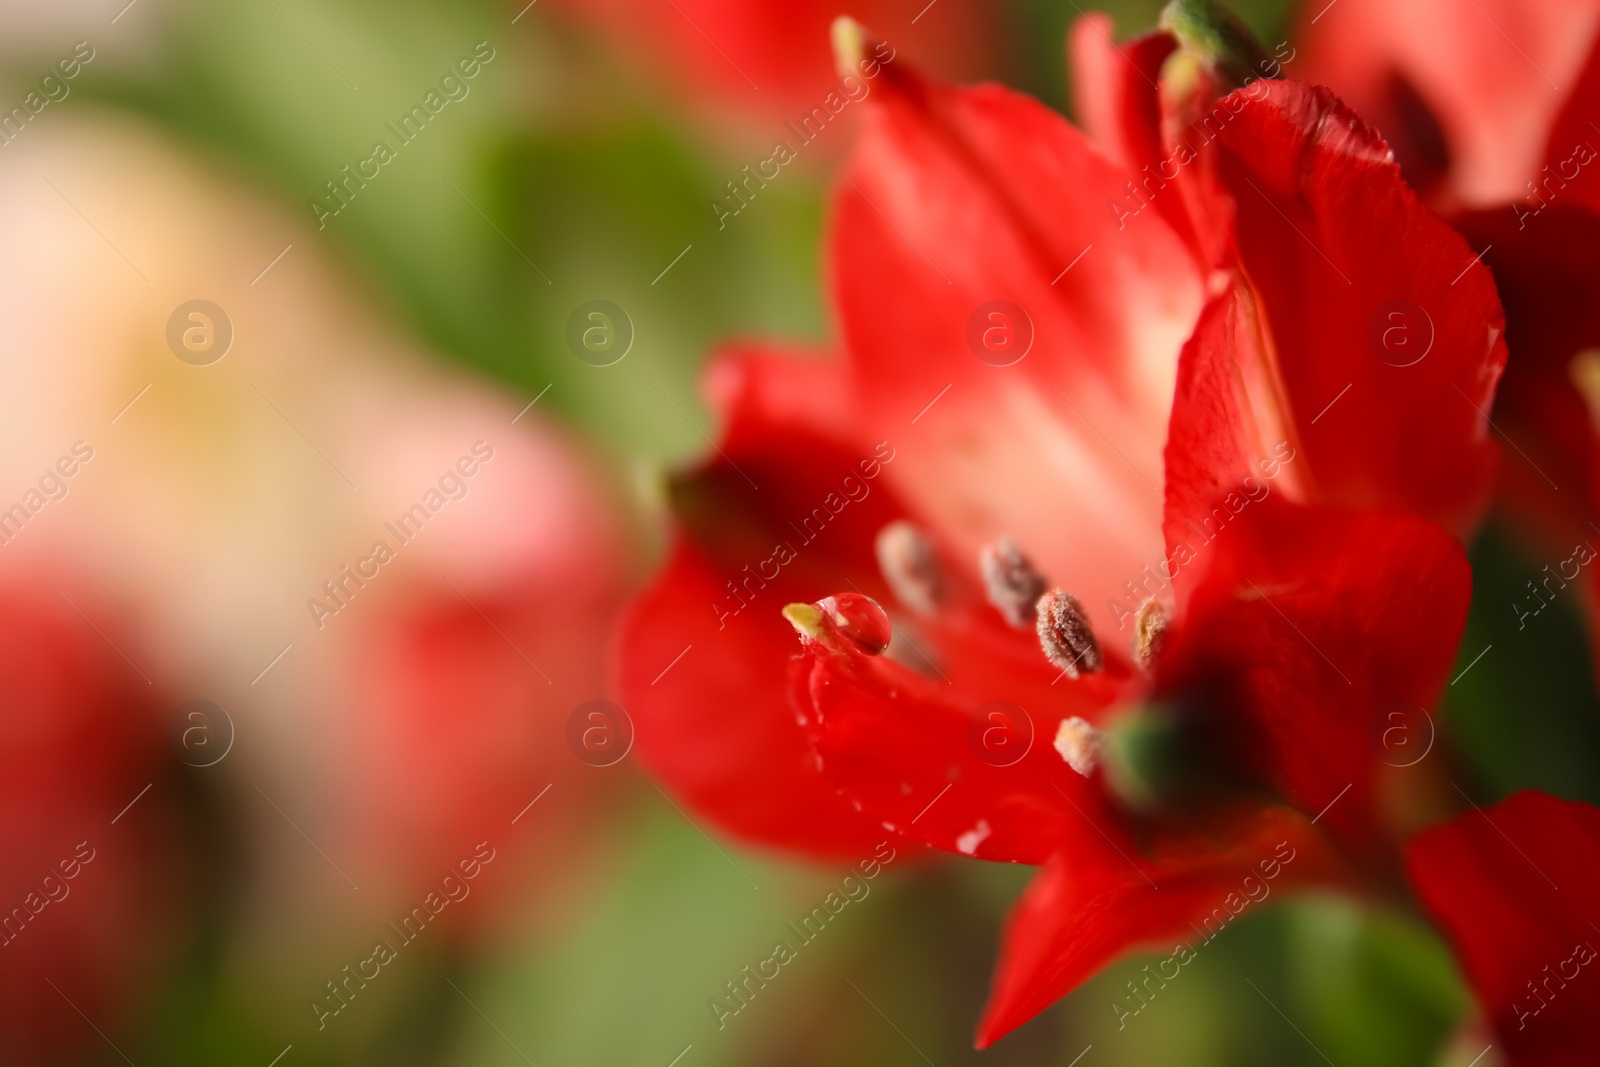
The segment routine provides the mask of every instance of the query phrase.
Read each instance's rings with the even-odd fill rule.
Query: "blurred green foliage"
[[[1523,620],[1516,609],[1537,607],[1526,584],[1543,580],[1546,561],[1535,562],[1509,533],[1492,526],[1481,535],[1471,554],[1474,582],[1472,610],[1452,677],[1461,679],[1447,694],[1449,736],[1475,780],[1459,785],[1481,803],[1499,800],[1519,789],[1535,788],[1571,799],[1600,803],[1600,776],[1595,775],[1600,747],[1600,706],[1589,665],[1589,638],[1576,587],[1553,598],[1547,608]]]

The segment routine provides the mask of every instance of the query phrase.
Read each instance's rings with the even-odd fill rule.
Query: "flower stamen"
[[[1039,598],[1036,607],[1036,627],[1042,648],[1048,660],[1072,678],[1100,670],[1103,665],[1101,650],[1080,602],[1073,596],[1055,588]]]
[[[1046,580],[1010,538],[1002,536],[981,550],[979,562],[989,601],[1016,629],[1026,629],[1035,623],[1035,605],[1047,588]]]
[[[1102,733],[1082,718],[1074,716],[1063,720],[1060,724],[1054,742],[1054,747],[1071,768],[1084,777],[1089,777],[1099,764],[1103,737]]]
[[[1136,617],[1134,654],[1137,662],[1142,669],[1149,670],[1164,646],[1168,622],[1166,612],[1160,601],[1152,599],[1141,605]]]
[[[883,527],[875,538],[875,554],[883,577],[898,601],[910,610],[923,615],[932,615],[944,601],[946,593],[946,581],[932,541],[917,525],[905,520],[896,520]]]

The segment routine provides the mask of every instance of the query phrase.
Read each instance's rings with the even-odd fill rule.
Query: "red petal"
[[[1035,650],[1030,660],[1006,663],[990,650],[965,649],[961,661],[946,664],[940,676],[928,678],[884,657],[869,656],[853,648],[808,639],[797,679],[814,711],[812,728],[824,772],[849,798],[891,830],[934,847],[992,860],[1037,863],[1095,833],[1089,819],[1107,826],[1131,850],[1096,786],[1071,769],[1051,746],[1060,722],[1073,714],[1095,721],[1129,680],[1126,665],[1113,660],[1105,673],[1050,684],[1058,672]],[[1020,746],[1021,759],[996,767],[1005,750],[999,743],[985,749],[983,734],[992,727],[1005,732],[992,740]],[[997,720],[988,717],[992,701],[1010,701]]]
[[[1358,111],[1377,123],[1392,140],[1407,144],[1419,124],[1418,105],[1430,112],[1445,136],[1454,199],[1471,206],[1498,204],[1517,198],[1543,158],[1546,135],[1594,40],[1597,6],[1593,0],[1474,0],[1469,4],[1445,0],[1340,0],[1334,5],[1321,0],[1301,8],[1313,20],[1294,39],[1305,42],[1304,55],[1287,67],[1291,76],[1331,86]]]
[[[1556,1067],[1594,1063],[1594,1045],[1600,1033],[1600,983],[1594,974],[1600,932],[1593,924],[1600,914],[1600,809],[1534,792],[1521,792],[1493,808],[1465,814],[1416,838],[1407,851],[1408,872],[1420,899],[1451,940],[1480,1002],[1496,1027],[1499,1046],[1518,1067]]]
[[[1166,970],[1169,979],[1194,960],[1196,954],[1236,916],[1287,887],[1334,880],[1338,877],[1315,833],[1302,818],[1277,811],[1264,813],[1254,833],[1228,848],[1197,848],[1136,870],[1101,842],[1097,854],[1060,855],[1032,882],[1009,919],[989,1001],[978,1031],[977,1046],[984,1049],[1071,991],[1113,960],[1138,949],[1170,950],[1176,955],[1151,966],[1151,974]],[[1136,1011],[1142,1003],[1130,993],[1127,1011]]]
[[[1192,259],[1169,227],[1156,215],[1120,220],[1111,206],[1129,178],[1065,121],[1035,101],[999,88],[952,89],[934,85],[899,67],[886,74],[835,203],[831,253],[835,293],[869,438],[893,441],[900,457],[890,475],[912,506],[969,558],[997,534],[1011,534],[1053,580],[1077,592],[1091,608],[1158,556],[1160,462],[1178,350],[1191,331],[1200,296]],[[1035,339],[1025,357],[1011,366],[991,366],[968,345],[969,324],[982,336],[991,301],[1009,301],[1025,310]]]
[[[815,758],[791,708],[784,679],[794,634],[778,613],[786,594],[783,589],[764,589],[761,601],[719,631],[711,607],[727,595],[723,584],[731,568],[713,562],[685,538],[675,546],[664,568],[627,614],[617,637],[619,699],[636,728],[635,752],[656,779],[695,814],[752,843],[788,848],[823,858],[850,856],[871,846],[874,826],[846,806],[816,772]]]
[[[1161,113],[1157,85],[1164,62],[1177,46],[1175,40],[1164,31],[1147,34],[1119,45],[1113,40],[1114,24],[1109,15],[1091,12],[1074,23],[1069,38],[1075,107],[1084,130],[1102,151],[1133,174],[1165,153],[1161,152]]]
[[[838,364],[820,361],[781,361],[747,357],[724,362],[710,371],[711,391],[729,407],[727,434],[720,455],[675,483],[674,505],[682,527],[664,568],[631,607],[618,633],[616,673],[619,698],[637,725],[636,752],[654,775],[695,811],[748,840],[829,856],[854,855],[882,838],[875,825],[848,807],[818,773],[814,755],[788,698],[786,672],[795,648],[793,631],[781,615],[783,605],[854,583],[869,593],[884,595],[873,554],[873,537],[883,525],[902,514],[881,481],[866,478],[859,463],[874,460],[871,447],[858,449],[815,428],[832,420],[831,409],[801,402],[803,398],[839,397],[843,393]],[[778,545],[794,557],[778,566]]]
[[[771,448],[773,435],[795,425],[836,441],[853,441],[859,422],[855,404],[843,366],[832,353],[795,344],[754,340],[727,345],[705,368],[702,386],[708,404],[725,418],[720,446],[726,452]]]
[[[1176,195],[1152,196],[1165,188],[1164,167],[1170,167],[1170,151],[1163,137],[1163,105],[1160,79],[1165,62],[1178,46],[1176,40],[1165,31],[1152,31],[1119,44],[1112,39],[1113,25],[1109,16],[1094,13],[1081,17],[1072,28],[1069,43],[1075,105],[1086,132],[1103,152],[1123,166],[1131,182],[1120,189],[1110,209],[1120,217],[1124,211],[1139,215],[1147,202],[1187,243],[1199,247],[1192,220],[1181,197]]]
[[[192,741],[171,704],[163,704],[160,676],[152,687],[87,619],[93,618],[148,667],[157,656],[140,646],[138,627],[112,621],[121,614],[82,585],[64,559],[33,561],[59,590],[37,579],[24,585],[9,575],[0,588],[0,691],[6,694],[0,732],[0,898],[6,901],[0,936],[0,1030],[7,1063],[89,1062],[100,1039],[83,1022],[82,1010],[114,1034],[135,1022],[190,934],[183,917],[196,915],[195,854],[184,849],[196,827],[182,820],[175,805],[175,749]],[[215,723],[207,720],[194,736],[216,740]]]
[[[1242,387],[1244,372],[1251,371],[1259,383],[1264,370],[1257,320],[1249,312],[1248,290],[1234,285],[1207,304],[1193,334],[1182,354],[1167,448],[1166,512],[1163,525],[1168,563],[1163,573],[1172,577],[1182,573],[1185,560],[1179,546],[1194,540],[1190,526],[1202,529],[1214,506],[1229,497],[1253,496],[1276,489],[1292,498],[1301,495],[1293,473],[1275,480],[1299,459],[1298,450],[1286,439],[1273,443],[1257,428],[1252,402]]]
[[[1522,224],[1505,208],[1479,213],[1456,221],[1475,247],[1490,247],[1483,261],[1492,268],[1507,314],[1507,344],[1515,354],[1498,388],[1494,408],[1495,425],[1515,447],[1504,453],[1497,493],[1499,511],[1534,540],[1540,555],[1570,552],[1574,543],[1592,536],[1595,432],[1588,405],[1573,378],[1572,361],[1579,352],[1600,346],[1600,318],[1593,310],[1594,295],[1600,292],[1600,216],[1559,202]]]
[[[1213,112],[1225,122],[1206,154],[1214,158],[1235,210],[1241,281],[1215,299],[1183,354],[1168,452],[1169,538],[1173,522],[1199,518],[1220,491],[1235,489],[1284,441],[1299,454],[1289,471],[1299,499],[1346,507],[1380,506],[1416,512],[1464,533],[1476,524],[1492,487],[1497,451],[1484,420],[1505,355],[1503,318],[1491,279],[1459,236],[1416,201],[1390,160],[1385,145],[1329,92],[1293,83],[1260,81],[1221,100]]]
[[[1600,209],[1600,149],[1600,130],[1593,119],[1600,113],[1600,37],[1596,37],[1564,106],[1554,121],[1545,150],[1544,167],[1538,174],[1529,169],[1533,186],[1520,188],[1512,197],[1521,226],[1532,226],[1552,203]]]
[[[1470,571],[1460,546],[1439,528],[1411,517],[1305,509],[1266,499],[1246,504],[1208,543],[1203,532],[1190,537],[1204,575],[1180,609],[1180,621],[1158,663],[1158,691],[1182,700],[1202,693],[1217,719],[1227,748],[1308,816],[1327,812],[1320,825],[1361,852],[1383,856],[1386,829],[1375,786],[1386,765],[1403,766],[1412,752],[1385,749],[1381,724],[1397,709],[1421,748],[1428,717],[1453,661],[1470,601]]]

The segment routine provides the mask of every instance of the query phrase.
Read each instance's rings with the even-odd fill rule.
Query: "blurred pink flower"
[[[0,183],[0,339],[13,357],[0,366],[0,509],[19,498],[79,441],[94,455],[0,547],[0,563],[23,568],[46,544],[138,611],[135,624],[112,635],[143,670],[183,681],[177,699],[213,699],[230,714],[239,736],[231,754],[211,772],[227,778],[252,835],[254,872],[234,971],[254,990],[275,982],[283,1009],[301,1013],[336,955],[369,947],[485,836],[505,856],[479,886],[513,899],[531,887],[515,870],[585,826],[599,775],[566,750],[564,724],[578,703],[604,695],[600,662],[609,615],[623,581],[624,539],[604,474],[537,409],[449,370],[367,309],[296,212],[276,209],[229,177],[128,121],[67,115],[14,144]],[[513,827],[518,811],[553,782],[552,795]]]

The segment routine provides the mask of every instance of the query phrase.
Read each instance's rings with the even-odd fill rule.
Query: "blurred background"
[[[983,1055],[970,1048],[1005,912],[1029,871],[970,863],[895,864],[733,1018],[709,1008],[847,873],[801,866],[707,834],[632,764],[624,719],[603,703],[609,624],[661,551],[660,472],[699,455],[717,431],[698,395],[698,368],[721,340],[756,335],[827,343],[830,328],[820,251],[830,177],[853,136],[848,112],[734,218],[710,205],[828,90],[832,15],[857,15],[919,65],[949,79],[1004,81],[1070,113],[1064,38],[1079,8],[1053,0],[541,1],[71,0],[45,5],[0,5],[0,339],[0,909],[0,1062],[24,1064],[939,1064],[1283,1064],[1332,1063],[1465,1065],[1482,1043],[1451,1043],[1473,1010],[1440,941],[1411,916],[1315,900],[1249,914],[1124,1030],[1110,1007],[1148,958],[1122,963]],[[1518,629],[1512,604],[1543,561],[1492,528],[1473,549],[1477,590],[1461,666],[1488,643],[1508,646],[1450,687],[1439,739],[1481,798],[1529,785],[1598,802],[1596,702],[1576,600]],[[1297,15],[1277,0],[1238,5],[1270,49]],[[1154,24],[1157,2],[1103,3],[1124,37]],[[596,306],[609,316],[605,359],[575,342]]]

